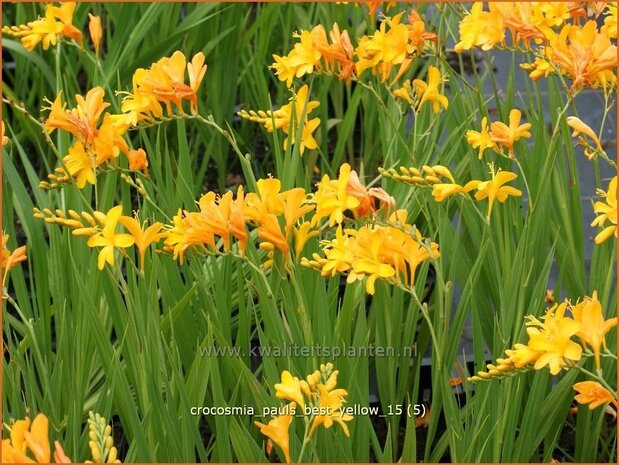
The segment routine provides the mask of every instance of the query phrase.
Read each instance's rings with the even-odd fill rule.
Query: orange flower
[[[146,152],[141,148],[137,150],[130,150],[127,155],[129,162],[129,169],[134,170],[141,170],[146,174],[149,165]]]
[[[289,428],[294,417],[295,409],[295,403],[293,402],[286,407],[287,413],[275,417],[266,425],[257,421],[253,422],[260,428],[260,432],[271,440],[282,449],[286,463],[290,463],[291,461],[290,455],[289,434]]]
[[[43,414],[39,413],[32,422],[27,416],[24,420],[17,420],[10,428],[10,439],[4,439],[2,442],[2,463],[36,463],[50,463],[51,451],[48,432],[49,422],[48,418]],[[31,452],[35,459],[34,461],[26,454],[27,450]]]
[[[6,283],[6,280],[8,276],[9,271],[20,263],[27,259],[26,252],[27,249],[26,246],[21,246],[17,248],[12,252],[8,251],[7,244],[9,239],[9,235],[3,233],[2,238],[2,252],[0,256],[0,268],[4,270],[3,277],[3,287]]]
[[[122,125],[135,125],[142,120],[162,117],[163,112],[161,104],[165,104],[168,113],[172,114],[172,103],[176,106],[179,112],[183,113],[183,101],[189,101],[192,113],[197,115],[198,109],[197,93],[207,68],[204,63],[205,59],[204,55],[201,51],[195,55],[190,63],[187,63],[185,55],[181,51],[176,51],[169,57],[164,57],[155,63],[147,70],[141,68],[135,71],[133,78],[133,92],[128,94],[123,100],[121,107],[123,115],[115,115],[115,121]],[[189,86],[185,82],[185,69],[189,77]]]
[[[1,124],[2,132],[2,146],[8,145],[10,141],[8,137],[6,136],[5,135],[5,124],[2,120]]]
[[[103,35],[101,21],[101,17],[93,15],[89,13],[88,15],[90,20],[89,23],[89,32],[95,49],[95,53],[98,55],[99,53],[100,43]]]
[[[512,109],[509,118],[509,126],[508,126],[502,122],[493,122],[490,126],[491,131],[489,134],[491,141],[508,149],[511,157],[515,156],[514,155],[513,143],[523,138],[527,138],[532,136],[528,131],[531,127],[531,123],[525,123],[520,126],[521,112],[517,109]]]
[[[617,405],[617,402],[615,396],[598,382],[596,381],[584,381],[582,382],[576,383],[572,386],[579,394],[574,397],[576,401],[581,404],[589,404],[589,409],[592,410],[602,405],[610,402]]]
[[[563,73],[569,76],[572,80],[572,91],[584,86],[594,88],[601,87],[605,89],[614,88],[616,82],[617,48],[606,34],[599,32],[595,21],[587,21],[584,26],[565,25],[557,37],[546,50],[549,59],[558,65]]]
[[[111,104],[103,102],[104,90],[100,87],[95,87],[87,93],[85,98],[80,95],[75,96],[77,104],[76,108],[65,111],[65,105],[62,101],[62,91],[60,91],[56,99],[49,108],[51,111],[45,123],[46,130],[50,133],[55,129],[61,129],[69,132],[80,139],[83,144],[92,143],[97,132],[98,121],[105,110]]]

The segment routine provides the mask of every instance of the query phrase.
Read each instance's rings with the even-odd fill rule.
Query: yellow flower
[[[4,439],[2,442],[2,463],[36,463],[50,463],[51,451],[48,434],[49,420],[44,414],[39,413],[32,422],[27,416],[24,420],[19,420],[14,423],[10,429],[10,439]],[[36,459],[32,460],[26,453],[28,449]]]
[[[260,432],[271,440],[281,448],[284,454],[286,463],[291,463],[289,440],[289,428],[292,421],[295,409],[295,403],[291,402],[287,408],[289,414],[283,414],[275,417],[266,425],[257,421],[253,422],[260,428]]]
[[[133,237],[135,246],[138,248],[140,259],[140,270],[144,270],[145,253],[151,244],[159,241],[168,235],[160,232],[163,227],[163,223],[157,222],[145,229],[141,227],[138,221],[134,218],[125,216],[120,216],[119,221],[129,232]]]
[[[420,97],[418,109],[421,109],[424,103],[429,102],[432,104],[433,112],[436,113],[440,112],[442,108],[447,110],[448,104],[448,100],[444,95],[440,94],[439,85],[441,82],[441,77],[439,69],[431,65],[428,70],[428,79],[427,84],[424,80],[416,79],[413,81],[413,85],[419,97]]]
[[[386,81],[395,65],[401,65],[401,67],[408,68],[412,62],[409,57],[416,49],[409,39],[409,29],[407,25],[399,23],[404,13],[403,12],[392,18],[385,18],[381,23],[378,31],[375,32],[373,36],[364,36],[360,39],[355,52],[358,58],[356,65],[356,72],[358,76],[366,69],[371,68],[374,74],[380,74],[382,83]],[[399,74],[404,71],[400,69]]]
[[[575,362],[581,359],[582,347],[569,339],[580,331],[580,325],[572,319],[564,316],[567,305],[567,301],[560,304],[556,304],[546,312],[543,323],[531,316],[527,331],[529,338],[528,346],[531,350],[543,352],[536,360],[534,366],[537,371],[547,365],[551,374],[557,375],[563,367],[567,366],[566,359]]]
[[[340,425],[345,435],[349,437],[350,435],[348,427],[345,422],[352,420],[354,418],[349,414],[341,412],[345,399],[348,394],[346,390],[342,389],[336,389],[328,390],[325,385],[319,384],[318,387],[319,393],[318,408],[320,413],[315,416],[308,436],[311,437],[316,428],[321,425],[328,429],[335,423]]]
[[[520,64],[520,67],[525,70],[530,71],[529,77],[533,80],[537,80],[543,77],[547,77],[552,74],[554,70],[548,61],[539,57],[536,57],[533,63],[529,64],[528,63]]]
[[[411,81],[406,80],[401,87],[393,91],[394,97],[400,98],[406,101],[411,107],[414,103],[412,96]]]
[[[584,381],[582,382],[576,383],[572,386],[579,394],[574,397],[576,401],[581,404],[589,404],[589,409],[592,410],[602,405],[610,402],[617,406],[617,401],[614,395],[600,384],[598,381]]]
[[[497,44],[503,42],[504,38],[503,16],[494,9],[489,12],[483,11],[483,2],[475,2],[470,12],[461,22],[459,26],[460,40],[455,46],[455,52],[460,53],[464,50],[468,50],[475,46],[479,46],[484,50],[490,50]]]
[[[612,225],[605,228],[596,236],[595,241],[596,244],[601,244],[611,237],[613,235],[617,238],[617,175],[610,180],[607,192],[599,190],[598,194],[604,198],[605,198],[606,202],[598,201],[594,204],[594,212],[598,215],[591,224],[591,226],[603,226],[608,220]]]
[[[318,230],[311,230],[311,225],[309,221],[305,221],[299,226],[293,229],[293,232],[295,240],[295,259],[299,260],[300,256],[305,245],[310,238],[318,235]]]
[[[93,15],[89,13],[88,15],[89,17],[89,32],[95,49],[95,53],[98,55],[99,53],[100,43],[103,35],[101,21],[101,17]]]
[[[517,109],[512,109],[509,116],[509,126],[508,126],[502,122],[493,122],[490,126],[491,131],[489,134],[491,141],[508,149],[511,157],[514,157],[513,144],[522,138],[527,138],[532,136],[528,131],[531,127],[531,123],[525,123],[520,126],[521,112]]]
[[[44,50],[48,49],[50,45],[55,45],[57,42],[57,38],[62,32],[64,27],[62,23],[56,20],[53,10],[48,5],[44,18],[29,22],[25,25],[15,26],[10,27],[8,26],[3,27],[3,33],[20,38],[24,47],[31,52],[41,41]]]
[[[68,172],[75,180],[76,186],[80,189],[84,187],[86,183],[95,184],[96,175],[95,174],[96,164],[95,159],[84,150],[84,146],[80,141],[76,141],[74,145],[69,148],[69,154],[63,158],[63,160]]]
[[[313,137],[313,133],[318,127],[320,123],[320,118],[309,119],[310,113],[321,104],[317,101],[308,101],[309,86],[303,85],[297,93],[293,93],[289,103],[274,111],[241,111],[236,114],[242,118],[262,124],[268,132],[273,132],[274,129],[282,129],[288,136],[283,140],[284,149],[286,149],[289,143],[295,144],[297,139],[296,132],[300,125],[302,128],[301,139],[299,148],[299,152],[302,156],[306,148],[313,149],[317,149],[317,143]],[[305,112],[305,119],[300,123]]]
[[[504,203],[509,196],[521,196],[523,192],[513,187],[503,185],[517,178],[516,173],[505,171],[500,171],[496,174],[492,171],[492,179],[488,181],[473,181],[466,185],[472,188],[474,185],[478,191],[475,195],[475,200],[480,200],[488,198],[488,208],[487,217],[490,217],[493,205],[495,199],[502,203]]]
[[[598,153],[604,151],[597,135],[590,127],[577,117],[571,116],[567,118],[567,123],[569,127],[573,129],[572,137],[578,137],[581,133],[592,139],[595,145],[595,149],[593,149],[587,141],[581,135],[578,139],[585,148],[584,152],[589,160],[593,159]]]
[[[606,348],[605,336],[607,332],[617,325],[617,317],[604,320],[601,305],[597,297],[597,291],[594,291],[591,298],[587,297],[572,308],[573,317],[580,327],[577,334],[594,352],[596,369],[600,369],[600,347]]]
[[[303,409],[305,404],[300,382],[298,378],[293,376],[289,371],[286,370],[281,373],[281,383],[275,384],[276,394],[276,398],[293,401]]]
[[[329,216],[329,226],[342,223],[344,219],[344,212],[348,210],[355,210],[360,204],[359,199],[348,192],[348,185],[352,170],[349,164],[345,163],[340,168],[339,176],[337,180],[330,180],[329,176],[325,174],[318,186],[317,190],[314,194],[313,198],[316,205],[316,212],[312,220],[312,225],[316,225],[325,216]]]
[[[465,136],[468,144],[475,149],[479,149],[478,155],[478,159],[481,160],[483,156],[483,152],[488,148],[496,150],[496,144],[491,140],[490,135],[488,131],[487,121],[487,117],[483,117],[481,121],[481,132],[470,130],[467,131]]]
[[[114,250],[116,247],[125,248],[132,246],[136,240],[129,234],[116,234],[116,226],[122,213],[122,205],[118,205],[109,210],[105,217],[103,230],[95,235],[90,236],[87,243],[88,247],[103,247],[98,256],[98,269],[102,270],[106,262],[113,266],[115,262],[114,257]]]

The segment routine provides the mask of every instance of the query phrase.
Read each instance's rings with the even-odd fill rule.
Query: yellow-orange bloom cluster
[[[321,241],[324,257],[314,253],[312,260],[302,259],[301,264],[321,271],[322,276],[332,276],[343,273],[347,274],[347,284],[367,277],[365,288],[367,293],[371,295],[375,294],[375,281],[380,278],[393,284],[414,285],[416,270],[423,261],[438,258],[440,254],[436,243],[423,240],[421,235],[415,227],[406,223],[407,214],[406,210],[398,210],[390,216],[388,225],[366,225],[357,230],[337,228],[335,239]]]
[[[616,36],[608,36],[609,27],[599,31],[595,21],[587,21],[584,26],[574,25],[565,25],[557,37],[552,39],[544,51],[549,61],[555,64],[560,69],[561,73],[569,77],[572,81],[572,90],[584,87],[614,89],[616,85],[617,51],[616,45],[611,42],[611,38],[616,40]]]
[[[340,372],[334,368],[332,363],[320,364],[320,370],[316,370],[301,381],[286,370],[281,373],[281,382],[275,384],[276,398],[289,401],[287,405],[278,409],[282,414],[275,416],[267,425],[257,421],[253,422],[260,428],[261,433],[279,446],[282,450],[286,463],[291,463],[289,437],[289,428],[295,416],[299,416],[297,406],[303,416],[309,416],[310,428],[307,434],[307,440],[311,439],[315,429],[321,425],[328,429],[335,423],[339,424],[346,436],[350,435],[346,422],[351,421],[353,416],[343,411],[344,404],[348,393],[345,389],[337,388],[337,379]]]
[[[73,178],[78,188],[83,188],[87,182],[91,184],[95,184],[96,169],[104,163],[115,160],[121,151],[127,155],[128,147],[126,141],[122,138],[127,129],[114,124],[111,114],[104,110],[111,104],[104,102],[104,90],[100,87],[95,87],[88,92],[84,98],[80,95],[75,96],[77,104],[75,108],[67,109],[60,92],[49,108],[50,112],[45,123],[45,129],[50,133],[57,129],[69,132],[77,139],[69,149],[69,153],[63,158],[64,168],[57,169],[59,176],[52,174],[47,177],[52,183],[44,181],[40,184],[42,188],[53,188],[69,181],[69,176]]]
[[[488,131],[487,121],[486,117],[482,118],[481,125],[481,133],[473,130],[468,130],[465,135],[467,142],[472,148],[479,149],[478,158],[481,159],[485,150],[489,148],[500,154],[500,146],[507,149],[510,157],[514,157],[514,143],[523,138],[528,138],[532,136],[529,130],[532,127],[531,123],[526,123],[520,124],[522,114],[520,110],[516,109],[511,109],[509,117],[509,126],[500,121],[490,123],[490,131]]]
[[[176,51],[169,57],[163,57],[148,69],[138,68],[133,75],[133,90],[123,99],[121,108],[122,114],[113,116],[116,124],[127,127],[136,126],[139,121],[157,119],[163,116],[163,105],[165,105],[168,114],[173,114],[172,103],[180,113],[183,114],[183,101],[189,101],[192,114],[198,114],[198,101],[197,94],[207,69],[204,53],[200,52],[193,56],[191,62],[187,62],[185,55],[181,51]],[[187,73],[189,80],[189,84],[186,83],[185,74]]]
[[[598,195],[606,200],[604,201],[597,201],[594,205],[594,212],[598,215],[591,224],[591,226],[603,226],[607,223],[611,224],[605,227],[595,238],[595,244],[601,244],[613,236],[617,237],[617,175],[610,180],[606,193],[604,190],[598,190]]]
[[[316,212],[312,219],[312,225],[318,225],[324,217],[329,217],[329,226],[343,223],[346,212],[355,219],[375,213],[384,206],[389,209],[395,206],[395,200],[380,188],[367,188],[361,184],[356,171],[352,170],[349,164],[345,163],[341,166],[338,178],[332,180],[326,173],[317,185],[317,189],[312,197],[312,201],[316,206]]]
[[[68,37],[82,44],[82,33],[72,23],[73,14],[77,4],[74,2],[66,2],[56,6],[50,3],[46,7],[45,17],[29,22],[25,25],[13,26],[4,26],[2,32],[10,36],[21,38],[21,42],[28,51],[32,51],[41,42],[44,50],[48,49],[50,45],[56,45],[58,38]]]
[[[316,26],[310,31],[303,30],[299,33],[296,33],[292,36],[300,40],[286,56],[273,55],[274,62],[271,68],[275,70],[279,81],[286,81],[286,86],[291,87],[294,79],[313,73],[317,69],[338,73],[340,79],[348,81],[355,72],[355,66],[353,60],[353,47],[347,31],[341,31],[335,22],[329,34],[331,43],[327,39],[325,28],[321,25]]]
[[[600,368],[600,349],[605,346],[605,334],[618,324],[616,317],[604,320],[601,306],[594,291],[592,298],[586,297],[574,306],[567,300],[559,304],[554,304],[546,313],[541,321],[532,316],[528,316],[527,331],[529,339],[527,344],[517,344],[511,349],[505,351],[507,358],[497,358],[497,365],[488,365],[488,371],[482,371],[468,380],[478,381],[502,377],[526,368],[542,369],[547,366],[551,374],[556,375],[563,369],[568,369],[582,357],[583,348],[589,346],[594,352],[596,367]],[[573,337],[579,337],[583,345],[572,340]],[[571,309],[572,317],[565,315],[567,308]]]
[[[393,68],[399,66],[395,81],[411,66],[414,57],[419,54],[428,41],[437,42],[437,36],[432,33],[425,32],[425,25],[418,14],[414,11],[409,15],[407,24],[401,22],[404,13],[400,13],[392,18],[387,17],[382,20],[378,30],[371,36],[364,35],[360,39],[355,52],[358,58],[356,65],[357,75],[361,75],[366,69],[371,69],[374,74],[380,76],[383,83],[390,77]]]
[[[314,138],[313,133],[320,124],[320,119],[316,118],[310,119],[310,113],[321,104],[317,101],[308,101],[309,86],[303,85],[296,94],[293,91],[289,103],[274,111],[249,111],[243,110],[237,113],[240,117],[262,124],[268,132],[272,132],[276,129],[281,129],[287,136],[283,142],[284,149],[286,149],[289,142],[292,144],[297,144],[297,137],[296,133],[298,128],[302,127],[300,140],[299,153],[303,154],[306,148],[312,150],[318,148],[318,144]]]
[[[306,191],[300,187],[281,192],[281,183],[278,179],[268,178],[257,181],[258,192],[245,194],[240,186],[235,199],[231,191],[219,197],[213,191],[206,194],[198,201],[200,212],[179,211],[173,219],[173,225],[169,227],[166,247],[182,262],[185,252],[192,247],[213,252],[218,250],[217,237],[222,240],[224,251],[231,250],[231,237],[238,241],[240,254],[244,252],[248,239],[247,226],[254,226],[260,241],[260,248],[269,252],[265,267],[271,267],[275,248],[288,258],[289,246],[294,238],[296,254],[300,253],[306,241],[317,233],[309,229],[309,223],[304,222],[297,224],[305,214],[313,210],[314,206],[306,202]],[[280,223],[280,217],[283,221],[283,229]]]

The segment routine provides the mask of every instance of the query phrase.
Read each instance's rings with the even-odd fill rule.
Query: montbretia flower
[[[312,101],[308,100],[309,87],[304,84],[297,93],[293,93],[289,103],[274,111],[251,111],[242,110],[236,114],[242,118],[262,124],[268,132],[272,132],[276,129],[281,129],[287,136],[283,142],[284,149],[287,149],[289,143],[296,144],[299,138],[299,153],[302,155],[307,147],[312,150],[317,148],[318,144],[314,138],[313,133],[318,127],[320,123],[320,118],[310,119],[310,113],[321,104],[317,101]],[[302,128],[300,139],[296,134],[298,127]]]
[[[6,136],[5,135],[5,125],[4,121],[1,122],[2,138],[2,146],[6,146],[10,141],[8,137]]]
[[[598,153],[604,152],[602,145],[596,133],[592,130],[593,129],[577,117],[571,116],[566,119],[569,128],[573,129],[572,137],[578,137],[579,142],[585,147],[584,152],[589,160],[593,159]],[[583,136],[586,136],[592,140],[595,146],[594,149],[590,144]],[[580,136],[580,133],[584,135]]]
[[[129,169],[134,170],[140,170],[146,173],[149,165],[147,156],[145,151],[141,148],[136,150],[131,150],[127,153],[127,157],[129,162]]]
[[[398,65],[409,67],[410,63],[409,57],[415,52],[416,48],[410,41],[409,36],[409,29],[406,24],[400,22],[404,13],[401,13],[392,18],[385,18],[381,23],[379,29],[371,36],[362,36],[355,51],[358,58],[356,65],[356,71],[357,75],[361,75],[366,69],[371,69],[374,74],[380,75],[382,83],[386,81],[390,75],[394,67]]]
[[[490,218],[494,201],[497,200],[503,204],[509,196],[520,196],[523,194],[520,190],[510,186],[503,185],[517,178],[515,173],[507,171],[499,171],[495,173],[493,168],[491,171],[492,179],[488,181],[472,181],[466,185],[470,189],[476,188],[477,190],[475,197],[476,200],[488,199],[488,206],[487,217]]]
[[[255,425],[259,427],[261,433],[271,440],[282,449],[286,463],[291,463],[289,439],[289,428],[294,418],[294,414],[296,405],[293,401],[286,408],[287,412],[284,413],[271,419],[268,424],[264,424],[255,420]]]
[[[598,215],[591,224],[591,226],[604,226],[608,221],[611,226],[606,226],[595,238],[595,244],[601,244],[613,236],[617,237],[617,175],[610,180],[606,193],[604,190],[598,190],[598,195],[605,199],[605,202],[601,201],[594,202],[594,212]]]
[[[582,357],[582,347],[570,339],[580,331],[580,324],[573,319],[564,316],[568,303],[564,302],[560,304],[556,304],[547,311],[542,322],[532,317],[527,325],[527,333],[529,337],[528,347],[532,350],[542,352],[533,365],[536,370],[548,366],[551,374],[555,375],[559,373],[562,368],[569,366],[568,362],[577,362]]]
[[[0,267],[3,271],[3,287],[6,283],[6,281],[9,271],[27,259],[26,252],[26,246],[21,246],[17,248],[12,252],[8,249],[7,245],[9,238],[9,234],[2,234],[2,251],[0,257]]]
[[[159,222],[156,222],[146,228],[140,224],[136,218],[121,216],[118,220],[130,233],[134,240],[134,244],[138,250],[140,259],[140,270],[144,271],[145,254],[150,245],[158,242],[167,236],[166,232],[161,232],[163,224]]]
[[[497,148],[496,144],[491,138],[488,128],[487,121],[487,117],[483,117],[481,121],[481,133],[473,130],[468,130],[465,135],[467,143],[474,149],[479,149],[478,155],[478,159],[481,160],[483,156],[483,152],[487,149],[491,149],[496,150]]]
[[[205,57],[202,52],[196,53],[189,64],[182,52],[176,51],[169,57],[164,57],[152,64],[149,69],[138,68],[133,75],[133,90],[123,99],[121,107],[122,114],[113,116],[116,124],[124,126],[136,126],[140,121],[157,119],[162,117],[163,111],[162,105],[165,105],[168,115],[173,113],[172,104],[176,107],[179,113],[184,114],[183,102],[190,101],[190,109],[193,114],[198,114],[198,91],[207,69],[204,63]],[[185,72],[189,78],[189,85],[185,81]]]
[[[570,77],[572,81],[572,91],[585,87],[611,89],[615,87],[616,81],[617,55],[617,47],[611,42],[611,38],[604,32],[598,31],[596,22],[592,20],[587,22],[582,26],[569,24],[564,26],[561,31],[546,50],[546,54],[550,60],[559,67],[562,73]]]
[[[41,42],[44,50],[48,49],[50,45],[56,45],[58,38],[67,37],[74,39],[81,45],[82,41],[82,33],[72,23],[72,19],[76,4],[75,2],[64,2],[59,6],[55,6],[51,3],[46,6],[45,17],[29,22],[25,25],[3,27],[2,32],[10,36],[21,38],[22,45],[29,51],[32,51]]]
[[[572,307],[572,312],[574,320],[578,323],[579,329],[576,335],[593,350],[595,359],[595,365],[597,369],[601,369],[600,360],[600,351],[602,347],[606,348],[606,342],[605,337],[607,332],[617,326],[617,318],[615,317],[604,320],[601,304],[597,298],[597,293],[595,290],[591,298],[586,297],[580,302]]]
[[[349,212],[355,219],[366,216],[376,212],[385,205],[388,209],[395,205],[395,200],[391,197],[381,188],[366,188],[361,183],[356,172],[352,170],[350,164],[344,163],[340,168],[338,179],[331,180],[326,173],[317,185],[317,189],[312,197],[312,201],[316,206],[316,212],[311,221],[313,225],[317,225],[325,217],[329,217],[329,227],[344,222],[345,213]]]
[[[99,50],[101,41],[103,34],[101,23],[101,17],[93,15],[89,13],[89,31],[93,45],[95,49],[95,54],[99,56]]]
[[[323,276],[334,276],[341,273],[347,274],[347,283],[366,278],[366,292],[372,296],[375,292],[375,283],[377,279],[385,280],[393,284],[414,285],[416,269],[423,261],[440,257],[437,243],[423,243],[421,235],[412,225],[406,224],[406,210],[398,210],[391,215],[387,225],[366,225],[357,230],[337,228],[335,239],[321,241],[324,257],[314,253],[313,260],[302,259],[301,265],[319,270]]]
[[[572,386],[578,393],[575,397],[576,401],[581,404],[588,405],[590,410],[592,410],[607,403],[613,403],[617,408],[617,400],[615,396],[598,382],[596,381],[584,381],[582,382],[576,383]]]
[[[316,415],[309,432],[309,437],[311,437],[316,428],[321,425],[328,429],[335,423],[339,424],[347,437],[351,436],[346,422],[352,420],[353,416],[347,413],[342,412],[342,408],[348,393],[345,389],[336,389],[328,390],[326,386],[319,384],[318,389],[319,393],[317,406],[320,413]]]
[[[441,77],[439,69],[431,65],[428,70],[428,78],[427,82],[420,79],[413,80],[413,86],[419,98],[419,110],[427,102],[432,104],[433,113],[438,113],[443,109],[447,109],[448,105],[448,99],[443,95],[440,92],[439,86],[441,82]]]
[[[281,373],[281,383],[275,384],[276,398],[293,401],[303,408],[305,404],[301,387],[300,381],[297,377],[293,377],[291,373],[286,370]]]
[[[44,414],[40,413],[32,421],[27,416],[25,419],[16,421],[9,427],[10,433],[10,439],[4,439],[2,442],[2,463],[50,463],[51,455],[51,449],[48,430],[49,428],[49,420]],[[70,463],[70,461],[66,456],[62,447],[58,441],[55,441],[55,445],[54,458],[56,463]],[[31,456],[26,453],[30,452]],[[34,456],[34,460],[30,457]]]
[[[507,148],[511,157],[514,157],[514,151],[513,144],[517,141],[523,138],[527,138],[531,137],[531,133],[528,130],[532,127],[531,123],[520,124],[522,113],[517,109],[512,109],[509,116],[509,126],[500,121],[491,123],[489,136],[491,141],[500,146]]]
[[[95,178],[96,162],[94,157],[86,152],[83,145],[80,141],[76,141],[74,145],[69,148],[69,153],[63,159],[67,172],[75,179],[75,183],[78,188],[83,188],[87,182],[90,184],[95,184]]]
[[[118,205],[109,210],[105,217],[102,230],[96,234],[89,237],[87,244],[90,247],[103,247],[99,253],[98,258],[98,269],[102,270],[106,263],[113,266],[115,262],[114,255],[115,248],[126,248],[131,246],[136,242],[132,235],[123,233],[119,234],[116,231],[116,226],[122,214],[122,205]]]
[[[504,31],[503,16],[495,9],[491,9],[489,12],[483,11],[483,2],[475,2],[469,14],[459,24],[460,40],[455,46],[455,51],[458,53],[476,47],[480,47],[484,50],[489,50],[493,48],[498,44],[503,42],[505,34]]]

